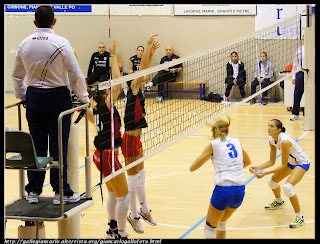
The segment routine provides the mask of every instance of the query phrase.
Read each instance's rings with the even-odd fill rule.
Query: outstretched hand
[[[254,174],[257,172],[258,172],[259,169],[257,168],[259,167],[253,166],[249,168],[249,171]]]
[[[153,42],[155,37],[159,35],[157,34],[153,34],[149,36],[148,41],[148,42],[152,43]]]
[[[155,53],[156,49],[158,49],[160,47],[160,43],[159,45],[158,41],[153,41],[151,45],[150,54],[151,55],[153,55]]]

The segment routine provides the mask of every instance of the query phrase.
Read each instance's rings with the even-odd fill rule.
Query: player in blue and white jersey
[[[245,194],[245,167],[251,164],[250,158],[246,152],[242,147],[238,139],[228,136],[230,122],[230,118],[226,116],[227,119],[218,119],[212,124],[208,124],[211,128],[213,138],[209,144],[202,153],[193,163],[190,168],[191,172],[201,167],[205,162],[211,158],[215,168],[214,179],[216,185],[211,198],[204,230],[205,237],[209,239],[224,239],[226,235],[226,222],[237,208],[241,205]]]
[[[272,177],[269,179],[268,183],[274,194],[275,198],[272,202],[265,207],[265,209],[272,210],[283,207],[285,204],[281,197],[281,194],[279,182],[288,176],[286,182],[283,186],[283,192],[290,200],[295,212],[296,216],[289,226],[291,228],[297,228],[305,224],[304,219],[300,211],[300,206],[298,196],[293,189],[296,184],[300,182],[304,175],[308,170],[310,166],[310,160],[304,151],[291,136],[285,133],[285,129],[283,126],[281,121],[277,119],[271,119],[268,124],[268,128],[270,151],[270,159],[266,163],[256,166],[250,168],[250,172],[255,173],[256,177],[261,178],[266,175],[273,173]],[[268,168],[274,165],[276,160],[276,153],[278,148],[281,152],[281,160],[282,164],[278,167],[268,170],[259,171]]]

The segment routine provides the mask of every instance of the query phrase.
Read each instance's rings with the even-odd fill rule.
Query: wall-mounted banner
[[[272,31],[259,35],[258,39],[296,39],[300,38],[300,21],[301,23],[301,27],[306,27],[306,19],[305,15],[306,5],[282,4],[258,4],[257,7],[257,14],[255,18],[255,31],[258,31],[267,27],[283,21],[292,17],[297,16],[297,20],[291,22],[281,26],[279,26]],[[301,13],[301,18],[299,17]]]
[[[55,13],[91,13],[92,9],[91,5],[81,5],[75,4],[77,5],[71,4],[47,4],[51,6],[52,6],[53,9]],[[5,4],[5,13],[31,13],[35,12],[36,8],[43,4]]]
[[[174,7],[174,15],[177,16],[186,15],[191,16],[189,15],[197,16],[202,15],[200,16],[217,15],[256,15],[256,5],[252,4],[176,4],[178,5],[173,5]]]

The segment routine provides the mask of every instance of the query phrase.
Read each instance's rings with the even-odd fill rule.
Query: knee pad
[[[220,220],[216,229],[216,230],[221,231],[226,231],[226,221],[222,222]]]
[[[129,209],[129,194],[126,195],[122,197],[117,197],[117,212],[121,214],[127,214],[127,213]]]
[[[136,191],[136,190],[138,186],[140,176],[139,173],[135,175],[128,175],[127,179],[128,181],[128,188],[129,192],[132,191]]]
[[[271,177],[268,181],[268,184],[271,189],[277,189],[279,187],[279,183],[273,181]]]
[[[207,221],[204,228],[204,234],[206,239],[216,239],[216,228],[208,225]]]
[[[295,194],[294,190],[293,189],[293,185],[289,183],[286,182],[283,187],[283,191],[285,195],[289,198],[293,197]]]
[[[139,171],[139,175],[140,175],[138,182],[138,187],[140,187],[144,185],[145,181],[146,172],[144,168],[143,169]]]

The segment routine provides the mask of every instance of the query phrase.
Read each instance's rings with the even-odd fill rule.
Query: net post
[[[305,84],[305,117],[304,130],[315,130],[315,29],[314,16],[311,15],[311,19],[312,23],[311,27],[303,27],[305,41],[304,42],[305,55],[304,66],[303,68],[307,69],[307,72],[305,72],[304,80]],[[309,15],[307,18],[309,19]]]

